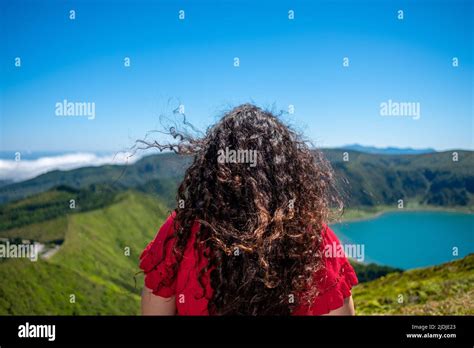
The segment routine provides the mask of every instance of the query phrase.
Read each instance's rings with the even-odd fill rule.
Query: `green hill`
[[[458,162],[452,161],[452,151],[413,155],[394,155],[372,154],[336,149],[328,149],[323,151],[332,164],[339,179],[340,187],[344,194],[348,208],[372,208],[380,206],[395,206],[399,199],[416,206],[450,207],[474,210],[474,152],[458,150]],[[0,186],[0,204],[17,200],[49,190],[59,185],[64,185],[76,189],[85,189],[94,184],[106,184],[116,190],[134,189],[139,191],[158,195],[167,205],[173,205],[176,188],[191,160],[191,157],[181,157],[171,153],[146,156],[130,166],[110,165],[82,168],[69,171],[53,171],[23,182]],[[348,161],[344,161],[344,156],[347,152]]]
[[[402,269],[400,269],[388,266],[375,264],[376,263],[371,263],[367,264],[358,262],[352,259],[349,260],[357,275],[359,283],[367,282],[381,277],[394,272],[402,272]]]
[[[29,180],[0,187],[0,204],[22,199],[51,189],[62,185],[76,189],[86,189],[95,184],[106,185],[115,190],[134,188],[140,191],[147,191],[168,198],[171,194],[174,198],[174,189],[182,177],[186,168],[190,162],[190,158],[179,157],[175,154],[167,153],[144,157],[133,164],[127,166],[119,165],[106,165],[95,167],[85,167],[67,171],[54,170]]]
[[[5,231],[0,231],[0,237],[20,237],[46,242],[57,239],[65,240],[57,253],[47,259],[40,258],[37,262],[21,259],[8,259],[0,262],[0,314],[25,315],[29,314],[96,315],[122,315],[139,313],[139,293],[143,277],[137,276],[138,287],[135,287],[133,276],[136,272],[139,254],[146,244],[154,235],[168,213],[166,206],[151,196],[137,192],[130,191],[117,194],[112,203],[94,210],[75,213]],[[464,259],[433,267],[402,272],[388,268],[384,269],[374,265],[355,264],[355,268],[362,282],[377,277],[381,278],[358,285],[353,291],[358,314],[474,314],[474,255],[469,255]],[[70,303],[70,294],[75,295],[76,303]],[[54,191],[45,195],[50,198],[58,194]],[[130,247],[130,256],[125,255],[125,247]],[[398,303],[398,295],[403,295],[403,303]],[[33,204],[36,197],[24,204]]]
[[[22,259],[8,259],[0,263],[0,314],[32,315],[73,315],[104,315],[139,314],[139,294],[141,286],[135,287],[134,280],[139,254],[154,235],[167,215],[168,211],[164,204],[146,195],[135,192],[126,192],[118,195],[113,204],[95,210],[73,214],[47,221],[47,228],[57,228],[56,232],[46,229],[42,223],[22,227],[24,232],[34,230],[37,236],[46,241],[50,235],[64,235],[64,241],[58,252],[48,259],[38,259],[37,263]],[[70,294],[75,294],[76,303],[70,303]],[[130,247],[130,256],[125,255],[125,247]],[[4,236],[8,231],[0,232],[0,237]],[[139,285],[142,281],[142,277],[138,277]],[[42,230],[46,236],[42,236]]]
[[[347,151],[349,161],[343,161],[343,150],[328,150],[324,152],[332,164],[341,183],[342,188],[346,194],[346,202],[349,207],[372,207],[382,205],[394,206],[399,199],[419,205],[426,205],[442,207],[469,207],[472,211],[474,204],[474,152],[458,150],[458,162],[452,160],[452,151],[414,155],[379,155]]]
[[[8,230],[23,226],[50,220],[59,217],[64,217],[65,215],[97,209],[106,206],[113,202],[118,192],[107,185],[101,185],[93,184],[86,189],[77,189],[62,185],[56,187],[48,191],[33,195],[19,201],[12,202],[7,204],[0,205],[0,231]]]
[[[358,285],[352,290],[357,314],[380,315],[390,314],[407,315],[474,315],[474,254],[471,254],[462,259],[431,267],[406,271],[402,273],[391,273],[376,280]]]

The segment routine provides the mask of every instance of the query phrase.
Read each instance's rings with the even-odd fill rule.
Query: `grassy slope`
[[[167,209],[154,198],[140,193],[127,192],[119,195],[115,204],[97,210],[73,214],[43,223],[22,227],[22,231],[40,236],[42,231],[49,237],[55,234],[64,234],[65,241],[58,253],[48,260],[41,259],[36,263],[25,260],[8,260],[0,263],[0,314],[60,314],[64,315],[79,314],[106,315],[139,314],[139,291],[143,277],[137,276],[138,285],[135,289],[133,276],[137,270],[137,260],[147,241],[151,239],[167,214]],[[374,281],[358,285],[353,292],[358,314],[474,314],[474,254],[461,260],[434,267],[389,274]],[[76,294],[76,304],[69,303],[69,294]],[[123,250],[127,246],[131,248],[131,256],[125,256]],[[404,304],[397,303],[399,293],[404,296]]]
[[[354,288],[353,293],[357,314],[406,314],[423,315],[474,314],[474,254],[471,254],[462,259],[432,267],[411,270],[400,273],[392,273],[373,281],[358,285]],[[399,295],[403,295],[403,303],[398,303]]]
[[[13,228],[6,231],[0,231],[0,237],[5,238],[18,238],[34,240],[42,243],[46,243],[57,240],[64,240],[67,228],[67,224],[68,220],[67,215],[53,219],[19,227]]]
[[[121,196],[117,203],[102,209],[68,216],[67,227],[65,234],[65,241],[58,253],[48,260],[39,259],[36,263],[25,260],[9,260],[0,263],[0,314],[47,314],[51,315],[90,314],[110,315],[131,314],[139,314],[139,287],[134,287],[134,275],[137,270],[137,260],[147,241],[151,240],[167,214],[167,209],[154,199],[138,193],[127,192]],[[69,303],[69,294],[76,294],[76,304]],[[130,256],[124,256],[124,249],[127,245],[131,251]],[[138,277],[139,285],[143,277]]]

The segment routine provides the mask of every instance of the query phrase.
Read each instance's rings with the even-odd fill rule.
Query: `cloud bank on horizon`
[[[75,152],[34,156],[29,159],[23,159],[19,160],[11,159],[15,154],[9,153],[0,159],[0,181],[19,182],[30,179],[54,170],[61,170],[65,171],[85,167],[107,165],[105,164],[120,165],[129,165],[148,155],[159,153],[152,149],[143,149],[139,152],[135,151],[125,151],[114,153]],[[339,149],[358,151],[372,154],[393,155],[409,155],[424,154],[436,152],[434,149],[394,148],[381,148],[356,144],[352,144],[346,146],[336,147]],[[32,155],[26,154],[25,157]]]
[[[27,159],[16,160],[8,159],[0,159],[0,180],[18,182],[30,179],[42,174],[55,170],[69,170],[91,166],[99,166],[107,164],[122,165],[127,164],[131,164],[138,160],[139,156],[131,156],[131,153],[121,153],[106,155],[99,155],[92,153],[86,153],[71,153],[54,156],[47,156],[29,160]]]

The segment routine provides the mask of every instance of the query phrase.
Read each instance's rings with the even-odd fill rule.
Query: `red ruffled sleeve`
[[[149,243],[140,256],[140,262],[139,267],[145,272],[145,286],[153,291],[153,294],[163,297],[172,297],[176,292],[176,277],[172,277],[172,267],[176,264],[176,260],[172,252],[174,242],[174,238],[171,238],[174,232],[174,219],[175,211],[168,218],[162,226],[153,241]]]
[[[344,300],[351,295],[351,288],[359,282],[353,268],[344,254],[342,246],[339,240],[332,230],[326,226],[323,230],[323,242],[322,244],[323,262],[324,267],[315,274],[315,283],[318,289],[318,294],[311,306],[301,304],[293,313],[293,315],[322,315],[339,308],[343,306]]]

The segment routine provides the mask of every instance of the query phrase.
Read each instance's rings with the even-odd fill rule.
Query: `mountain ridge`
[[[347,150],[331,150],[327,149],[323,151],[335,170],[339,185],[348,207],[373,207],[379,205],[395,205],[401,199],[414,201],[418,204],[453,207],[474,207],[474,152],[461,150],[457,152],[458,162],[453,161],[453,152],[442,152],[414,155],[376,155]],[[79,168],[67,171],[52,171],[29,180],[0,187],[0,205],[43,192],[59,185],[64,185],[81,190],[95,184],[106,184],[122,190],[132,188],[146,192],[165,195],[169,204],[173,203],[175,190],[192,158],[180,156],[170,153],[145,156],[129,166],[109,165]]]
[[[409,155],[424,154],[438,152],[432,148],[421,148],[417,149],[409,147],[405,147],[405,148],[389,146],[387,147],[383,147],[369,146],[357,144],[348,144],[350,145],[345,145],[334,149],[340,149],[349,150],[373,154],[398,155]],[[440,151],[441,152],[445,151]]]

